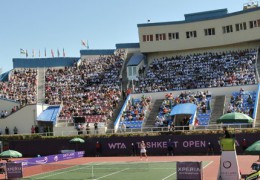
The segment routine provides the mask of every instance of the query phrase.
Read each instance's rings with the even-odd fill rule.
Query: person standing
[[[241,145],[242,143],[242,148],[244,153],[245,151],[246,150],[248,146],[247,147],[247,143],[246,139],[243,139]]]
[[[173,143],[171,139],[169,139],[167,144],[167,148],[168,152],[167,155],[170,156],[170,155],[173,156]]]
[[[31,130],[31,134],[35,134],[35,128],[32,124]]]
[[[122,123],[121,128],[121,132],[124,133],[126,132],[126,127],[125,123]]]
[[[95,134],[98,134],[98,123],[96,122],[95,121],[94,126]]]
[[[227,131],[227,127],[223,127],[224,134],[224,138],[231,138],[231,136],[228,130]]]
[[[101,144],[99,141],[97,141],[95,146],[96,150],[96,157],[99,157],[101,154],[101,147],[102,149]]]
[[[9,135],[9,129],[6,125],[5,132],[6,133],[4,134]]]
[[[207,155],[211,155],[209,154],[214,155],[214,151],[213,144],[210,142],[208,142],[207,149]]]
[[[90,126],[88,122],[86,125],[86,133],[89,134],[90,134]]]
[[[13,130],[14,134],[18,134],[18,130],[16,126],[15,126]]]
[[[132,155],[132,156],[136,156],[136,147],[135,143],[131,143]]]
[[[147,161],[148,159],[146,148],[146,145],[144,141],[141,141],[140,148],[140,158],[142,161],[142,158],[144,155]]]

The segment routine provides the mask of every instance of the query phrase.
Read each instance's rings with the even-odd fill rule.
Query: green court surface
[[[91,163],[83,165],[77,165],[71,166],[73,165],[57,164],[48,164],[40,165],[43,171],[48,169],[56,169],[56,170],[38,175],[25,178],[23,179],[29,179],[33,180],[40,179],[46,179],[50,180],[52,179],[59,180],[63,179],[72,180],[89,180],[87,179],[97,180],[101,179],[108,180],[171,180],[176,179],[176,162],[153,162],[142,161],[138,162],[116,163],[107,162]],[[212,162],[207,161],[202,163],[204,168]]]

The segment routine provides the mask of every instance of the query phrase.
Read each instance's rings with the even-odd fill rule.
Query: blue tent
[[[197,105],[196,105],[192,103],[186,103],[182,104],[179,104],[173,107],[170,114],[171,116],[179,114],[193,114],[191,115],[195,114],[195,113],[197,109]]]

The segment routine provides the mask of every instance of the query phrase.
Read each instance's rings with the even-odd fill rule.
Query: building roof
[[[183,24],[188,23],[201,21],[218,19],[238,15],[260,10],[260,7],[255,7],[257,8],[252,8],[244,10],[231,13],[228,13],[227,9],[221,9],[209,11],[200,12],[187,14],[183,15],[185,16],[185,20],[181,21],[161,22],[153,23],[151,23],[137,24],[137,27],[142,27],[157,26],[168,25]]]
[[[84,50],[80,50],[81,57],[83,55],[113,55],[115,50],[116,49],[88,49]]]
[[[116,49],[120,49],[135,48],[140,48],[140,44],[138,43],[118,43],[120,44],[116,44]]]
[[[58,67],[67,66],[71,66],[81,58],[79,57],[55,57],[51,58],[13,58],[13,68],[35,68],[40,67],[38,68],[45,67]]]
[[[145,57],[143,54],[139,53],[137,54],[135,54],[132,56],[127,64],[127,66],[136,66],[140,64],[141,62]]]

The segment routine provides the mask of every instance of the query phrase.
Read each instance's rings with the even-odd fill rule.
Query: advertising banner
[[[202,166],[202,162],[177,162],[177,179],[180,180],[202,180],[203,178]]]
[[[218,180],[229,180],[240,179],[240,174],[238,162],[237,158],[236,151],[223,151],[221,155],[220,163],[219,176]]]
[[[8,179],[16,179],[23,178],[23,170],[22,163],[16,163],[10,162],[12,163],[6,163],[6,174]]]
[[[83,157],[85,153],[84,151],[76,151],[78,152],[73,152],[69,153],[59,154],[47,156],[39,157],[28,159],[20,160],[15,162],[21,162],[23,167],[35,166],[35,165],[51,163],[61,161]]]

